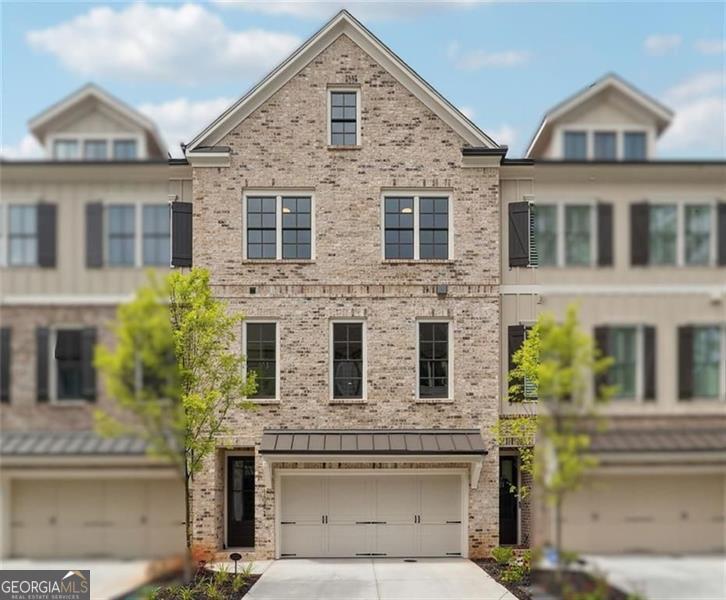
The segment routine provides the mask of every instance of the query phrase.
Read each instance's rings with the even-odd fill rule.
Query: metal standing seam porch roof
[[[324,454],[345,455],[417,455],[421,456],[470,455],[484,455],[488,453],[480,431],[475,429],[405,430],[341,430],[323,429],[321,430],[264,430],[261,441],[260,454],[265,455],[288,454],[299,454],[318,455]]]
[[[74,431],[58,432],[36,431],[4,431],[0,437],[0,455],[7,457],[36,456],[40,457],[99,456],[142,456],[146,454],[147,445],[144,440],[129,436],[110,438],[104,438],[91,431]]]

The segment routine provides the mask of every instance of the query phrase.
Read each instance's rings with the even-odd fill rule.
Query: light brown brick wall
[[[230,168],[194,168],[194,264],[210,269],[216,293],[229,302],[230,309],[252,317],[277,319],[280,328],[281,396],[279,404],[263,404],[254,412],[233,412],[228,431],[194,483],[194,537],[198,544],[221,550],[224,542],[224,457],[227,449],[253,449],[259,442],[263,428],[431,428],[435,427],[480,428],[490,444],[478,488],[469,493],[469,553],[481,557],[498,542],[498,450],[489,431],[498,414],[499,348],[499,169],[462,169],[461,139],[349,39],[341,36],[252,115],[218,143],[232,147]],[[315,195],[316,261],[292,264],[254,263],[242,261],[242,196],[245,189],[306,189]],[[454,260],[443,263],[384,263],[381,258],[381,191],[393,189],[450,192],[453,202]],[[332,404],[328,382],[329,329],[332,318],[364,318],[367,324],[368,400],[365,404]],[[453,403],[422,403],[415,401],[416,319],[435,316],[453,321]],[[346,83],[353,77],[360,87],[362,100],[362,147],[354,150],[327,149],[327,84]],[[258,460],[255,558],[270,558],[274,552],[274,491],[265,489]],[[449,294],[439,299],[434,288],[437,283],[449,283]]]

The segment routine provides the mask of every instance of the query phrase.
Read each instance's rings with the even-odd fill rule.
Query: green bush
[[[505,565],[509,564],[512,559],[514,555],[514,550],[510,547],[500,547],[502,546],[494,548],[491,552],[491,556],[497,563],[501,565]]]
[[[531,570],[531,552],[525,551],[522,555],[514,557],[508,564],[500,576],[502,580],[507,583],[518,583],[525,579],[529,574]]]

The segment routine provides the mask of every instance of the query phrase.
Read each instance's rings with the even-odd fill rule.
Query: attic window
[[[54,141],[53,150],[55,159],[62,160],[71,160],[79,158],[79,145],[77,140],[63,140],[59,139]]]
[[[359,146],[359,92],[355,90],[345,90],[335,89],[330,91],[329,97],[330,115],[330,146]]]
[[[113,156],[115,160],[133,160],[137,158],[137,146],[135,140],[128,140],[121,139],[113,141]]]

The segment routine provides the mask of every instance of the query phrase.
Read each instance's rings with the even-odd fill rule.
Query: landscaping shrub
[[[491,552],[491,556],[497,563],[501,565],[505,565],[509,564],[512,559],[514,555],[514,550],[510,547],[500,547],[502,546],[494,548]]]

